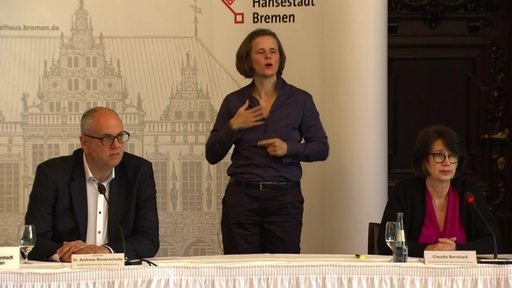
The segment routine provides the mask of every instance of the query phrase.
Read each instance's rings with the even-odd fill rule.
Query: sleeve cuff
[[[59,255],[56,253],[49,257],[49,260],[55,262],[61,262],[60,259]]]
[[[105,244],[102,246],[105,247],[108,249],[109,249],[110,253],[115,253],[113,249],[109,246]]]

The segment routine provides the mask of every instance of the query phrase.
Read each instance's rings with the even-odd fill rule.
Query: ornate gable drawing
[[[107,106],[117,111],[132,136],[125,146],[126,150],[152,161],[155,174],[160,225],[161,248],[157,256],[208,255],[222,253],[219,229],[221,200],[227,180],[226,171],[228,160],[211,167],[204,158],[204,146],[216,116],[215,105],[219,105],[222,98],[239,86],[197,37],[130,37],[105,36],[93,32],[92,18],[81,0],[72,16],[69,36],[64,33],[56,37],[1,36],[0,55],[10,55],[10,65],[0,65],[0,72],[7,80],[0,83],[0,96],[5,103],[0,110],[0,244],[8,244],[13,240],[8,237],[16,234],[16,227],[23,219],[37,164],[49,158],[69,154],[79,146],[80,118],[84,111],[95,106]],[[19,53],[22,47],[26,53]]]

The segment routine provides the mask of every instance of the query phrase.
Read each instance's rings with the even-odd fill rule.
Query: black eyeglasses
[[[93,135],[81,134],[83,135],[90,138],[96,139],[101,141],[102,145],[107,146],[111,146],[115,139],[117,139],[120,144],[123,144],[129,141],[130,135],[131,134],[124,130],[123,131],[116,135],[117,136],[111,135],[106,135],[102,137],[92,136]]]
[[[446,157],[448,157],[449,162],[452,164],[456,164],[458,161],[458,156],[454,154],[451,154],[447,155],[441,152],[435,152],[433,153],[429,153],[429,155],[432,155],[433,161],[437,163],[441,163],[445,161]]]

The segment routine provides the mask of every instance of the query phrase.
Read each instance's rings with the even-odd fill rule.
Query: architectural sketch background
[[[323,84],[323,56],[322,2],[314,1],[315,7],[281,8],[253,8],[253,1],[229,0],[235,11],[245,13],[245,23],[241,25],[233,23],[233,15],[222,0],[44,0],[1,0],[0,8],[0,245],[14,245],[17,224],[22,222],[32,184],[35,165],[44,159],[67,154],[79,145],[78,119],[84,110],[93,105],[105,105],[115,108],[121,115],[132,136],[126,147],[129,151],[153,161],[156,175],[162,244],[158,256],[221,254],[219,223],[220,219],[220,199],[223,194],[229,157],[222,163],[210,167],[204,159],[204,142],[209,132],[216,111],[226,94],[246,84],[248,80],[238,74],[234,64],[236,50],[243,37],[255,27],[271,28],[279,35],[288,58],[284,75],[285,80],[311,92],[321,113]],[[303,253],[324,253],[323,225],[325,210],[322,206],[323,192],[317,180],[323,176],[322,162],[303,163],[304,177],[302,183],[305,204],[302,249]],[[272,14],[295,14],[297,23],[250,23],[253,12]],[[21,30],[6,29],[6,26],[27,25]],[[53,28],[49,30],[31,29],[41,25]],[[87,18],[80,22],[76,13]]]
[[[84,110],[98,105],[111,107],[119,113],[132,137],[126,145],[126,150],[152,161],[155,172],[160,223],[161,246],[157,256],[222,254],[219,226],[221,199],[227,179],[225,171],[230,159],[211,167],[204,159],[204,145],[216,115],[216,109],[225,95],[240,86],[197,34],[191,33],[187,36],[109,36],[102,33],[103,27],[94,25],[96,16],[88,13],[86,1],[76,1],[75,9],[61,16],[70,19],[68,27],[61,27],[60,36],[46,36],[9,33],[0,34],[0,173],[0,245],[13,245],[17,224],[22,223],[34,175],[36,165],[45,159],[68,154],[79,146],[79,119]],[[189,28],[197,26],[197,21],[192,21],[201,10],[196,0],[189,3],[193,9]]]

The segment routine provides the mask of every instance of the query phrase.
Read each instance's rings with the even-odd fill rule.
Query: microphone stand
[[[474,196],[470,192],[466,192],[465,196],[468,203],[472,205],[477,212],[479,216],[490,232],[492,236],[493,240],[494,248],[494,252],[493,259],[486,259],[482,258],[478,259],[479,264],[480,263],[491,264],[512,264],[512,259],[500,258],[498,258],[497,245],[496,235],[495,235],[494,231],[491,227],[488,222],[483,215],[476,205]]]
[[[474,196],[469,192],[466,193],[466,198],[468,202],[472,205],[478,214],[480,218],[484,223],[491,234],[493,239],[493,244],[494,252],[493,259],[498,259],[497,244],[497,242],[495,234],[493,230],[481,212],[476,205]]]
[[[157,266],[156,264],[146,259],[128,259],[125,254],[125,265],[142,265],[142,262],[146,262],[150,266]],[[98,191],[105,199],[107,203],[109,209],[110,211],[110,204],[107,196],[106,195],[106,190],[105,186],[101,183],[98,183]],[[125,241],[124,231],[121,226],[118,222],[118,226],[121,236],[123,251],[123,255],[125,252],[125,246],[126,248]]]

